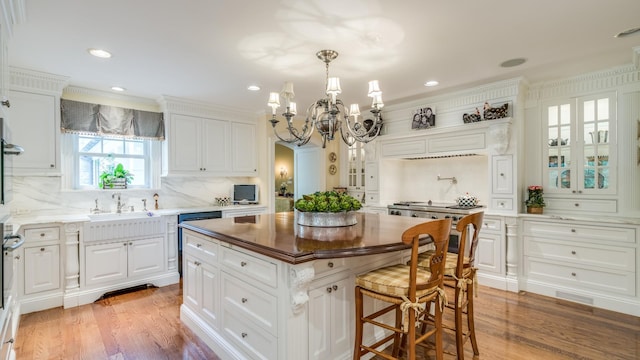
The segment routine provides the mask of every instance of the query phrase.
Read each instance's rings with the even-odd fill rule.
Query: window
[[[73,145],[73,168],[78,169],[74,173],[73,188],[80,189],[99,189],[99,178],[102,171],[108,167],[122,163],[124,168],[134,176],[128,187],[137,188],[150,188],[153,182],[151,157],[153,140],[126,138],[106,137],[94,135],[87,135],[71,134]]]

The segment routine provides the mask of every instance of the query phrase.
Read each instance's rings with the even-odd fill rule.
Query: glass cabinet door
[[[544,181],[545,193],[598,194],[615,193],[615,130],[616,112],[615,93],[610,93],[567,100],[548,104],[544,107],[546,140],[543,153],[545,176]]]

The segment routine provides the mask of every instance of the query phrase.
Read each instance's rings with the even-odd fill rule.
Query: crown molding
[[[223,106],[182,98],[163,95],[158,101],[163,111],[167,113],[174,113],[186,115],[199,116],[223,120],[240,121],[245,121],[254,122],[260,116],[259,112],[254,112],[236,108]]]
[[[9,67],[9,86],[11,90],[16,90],[35,91],[48,93],[59,96],[62,94],[63,89],[67,86],[69,79],[68,77],[32,70],[14,67]]]
[[[62,97],[66,99],[73,100],[83,101],[82,98],[92,98],[92,100],[84,100],[85,101],[94,101],[102,104],[109,105],[122,106],[123,103],[135,105],[127,105],[138,110],[145,110],[158,112],[160,107],[156,101],[152,99],[99,90],[74,86],[69,86],[64,89]],[[106,102],[110,102],[110,104],[106,104]]]
[[[608,90],[628,85],[640,85],[640,72],[637,64],[630,64],[609,69],[584,74],[573,77],[541,82],[529,86],[529,90],[526,97],[526,107],[536,106],[538,102],[542,100],[580,95]],[[640,56],[640,47],[634,49],[635,58],[634,62],[638,62],[638,56]]]

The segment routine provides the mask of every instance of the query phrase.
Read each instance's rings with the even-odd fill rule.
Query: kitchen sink
[[[91,222],[99,221],[127,220],[135,219],[139,219],[155,217],[160,216],[150,212],[128,212],[124,213],[102,213],[90,214],[88,216]]]

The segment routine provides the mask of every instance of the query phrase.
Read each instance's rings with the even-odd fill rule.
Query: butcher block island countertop
[[[429,220],[380,214],[357,213],[357,224],[349,227],[325,228],[306,227],[297,225],[294,212],[240,217],[191,221],[183,222],[183,303],[181,307],[181,320],[223,359],[350,359],[353,351],[354,307],[355,275],[383,266],[407,261],[410,250],[401,240],[402,233],[409,227]],[[381,339],[381,334],[365,333],[365,340]],[[373,303],[364,305],[371,307],[380,306]]]

